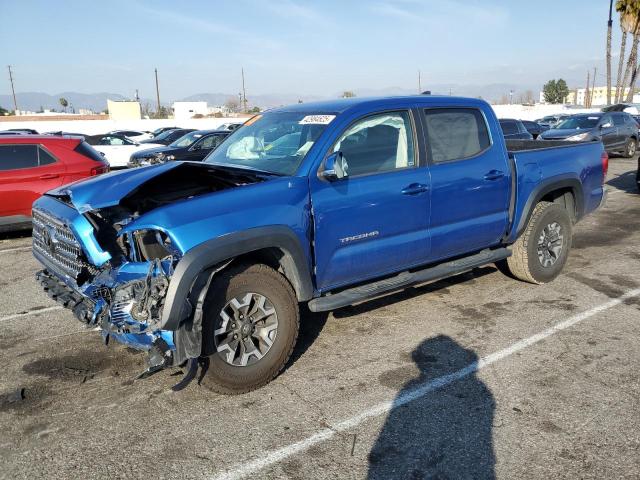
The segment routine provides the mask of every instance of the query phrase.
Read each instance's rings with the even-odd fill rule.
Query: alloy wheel
[[[537,252],[540,263],[543,267],[548,267],[555,264],[562,253],[563,241],[562,228],[556,221],[544,227],[539,237],[537,245]]]
[[[278,320],[275,308],[268,298],[257,293],[250,292],[241,297],[235,297],[228,301],[219,314],[217,328],[214,332],[214,341],[217,352],[229,365],[243,367],[252,365],[261,359],[270,349],[277,335]]]

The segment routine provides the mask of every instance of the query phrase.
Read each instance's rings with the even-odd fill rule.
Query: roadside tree
[[[548,81],[543,87],[543,91],[545,102],[555,104],[563,103],[568,95],[569,94],[569,90],[565,80],[561,78],[557,80],[553,79]]]

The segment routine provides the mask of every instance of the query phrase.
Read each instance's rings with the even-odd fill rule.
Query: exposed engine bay
[[[82,242],[71,229],[49,212],[35,212],[40,223],[34,229],[34,254],[47,268],[37,274],[37,278],[50,296],[66,307],[72,309],[77,318],[88,326],[100,327],[106,344],[112,338],[131,347],[149,352],[149,374],[166,367],[181,365],[188,359],[200,357],[201,340],[202,304],[211,278],[193,286],[203,291],[195,292],[192,315],[177,331],[166,331],[161,329],[164,302],[176,266],[184,254],[173,243],[169,234],[157,229],[125,229],[128,225],[151,211],[176,202],[265,180],[269,176],[251,171],[218,167],[204,164],[183,163],[154,177],[138,186],[122,197],[116,205],[89,210],[81,214],[90,225],[90,229],[100,249],[108,255],[108,260],[99,266],[93,265],[82,247]],[[51,195],[75,210],[72,195]]]

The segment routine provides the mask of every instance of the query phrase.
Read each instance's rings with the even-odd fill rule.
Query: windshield
[[[565,120],[556,125],[556,129],[590,129],[596,127],[601,117],[595,116],[580,116],[578,117],[572,117]]]
[[[181,137],[173,142],[168,146],[183,148],[189,147],[194,143],[200,138],[202,137],[202,134],[197,132],[191,132]]]
[[[169,136],[173,134],[175,130],[168,130],[163,132],[154,138],[154,140],[164,140],[168,138]]]
[[[204,160],[207,162],[221,165],[238,166],[284,175],[291,175],[295,173],[305,156],[316,140],[335,116],[323,114],[313,115],[307,113],[287,112],[279,113],[275,112],[256,116],[245,123],[243,127],[237,130]]]

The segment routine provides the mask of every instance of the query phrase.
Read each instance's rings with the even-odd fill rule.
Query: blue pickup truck
[[[492,107],[478,99],[426,96],[356,99],[296,105],[272,110],[249,119],[202,162],[174,162],[108,174],[51,191],[33,204],[33,253],[45,268],[36,275],[46,291],[89,326],[100,326],[103,336],[149,352],[147,372],[197,362],[209,362],[203,382],[217,392],[244,393],[270,382],[286,365],[298,336],[301,303],[313,311],[328,311],[493,263],[501,263],[518,279],[538,284],[551,281],[561,272],[569,254],[574,223],[603,204],[608,158],[601,143],[505,141]]]

